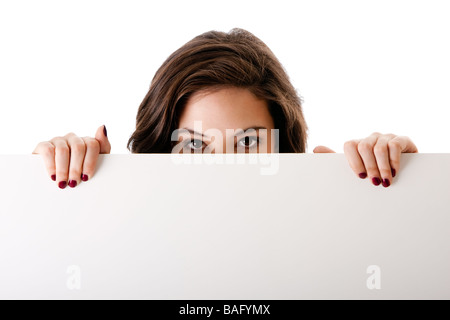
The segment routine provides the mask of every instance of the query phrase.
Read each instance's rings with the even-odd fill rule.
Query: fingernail
[[[107,136],[107,132],[106,127],[104,124],[103,132],[105,136],[106,138]]]
[[[81,180],[84,181],[88,181],[88,175],[84,174],[81,175]]]
[[[395,177],[396,173],[396,170],[392,168],[391,170],[392,176],[393,177]]]
[[[56,181],[56,175],[54,174],[55,175],[51,175],[51,179],[54,181]]]
[[[389,179],[385,178],[387,179],[384,179],[382,184],[385,188],[390,186],[390,182]]]
[[[58,183],[59,188],[63,189],[66,188],[67,184],[67,182],[65,181],[60,181],[59,184]]]
[[[364,173],[360,173],[359,176],[361,179],[365,179],[367,177],[367,173],[363,172]]]
[[[373,179],[372,177],[372,181],[375,186],[378,186],[381,182],[381,181],[378,177],[374,177]]]
[[[77,181],[75,180],[69,180],[68,185],[72,188],[76,187],[77,183]]]

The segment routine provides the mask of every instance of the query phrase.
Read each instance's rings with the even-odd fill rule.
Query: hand
[[[397,136],[393,134],[383,134],[375,132],[365,139],[356,139],[345,142],[344,147],[344,152],[349,163],[356,175],[363,179],[368,176],[371,182],[376,186],[382,184],[385,188],[390,185],[393,177],[399,172],[400,162],[400,157],[401,153],[418,153],[418,149],[408,136]],[[312,151],[315,153],[332,153],[335,151],[323,146],[318,146]]]
[[[98,128],[94,138],[90,137],[79,137],[73,133],[69,133],[63,137],[56,137],[48,141],[39,142],[32,154],[41,154],[43,158],[47,171],[52,180],[57,182],[58,186],[63,189],[68,185],[73,188],[82,181],[86,181],[93,176],[98,158],[98,154],[109,154],[111,149],[110,143],[107,137],[106,127],[102,125]]]

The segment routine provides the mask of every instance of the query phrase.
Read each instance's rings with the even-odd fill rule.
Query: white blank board
[[[200,164],[177,163],[171,154],[131,154],[127,155],[100,155],[97,172],[91,180],[76,187],[62,190],[49,178],[39,155],[0,155],[1,178],[0,183],[0,299],[45,299],[450,299],[450,154],[402,154],[400,171],[389,188],[375,187],[367,179],[361,180],[351,170],[343,154],[273,154],[271,174],[261,174],[268,163],[250,163],[250,155],[226,155],[228,160],[244,160],[244,164],[208,164],[204,155],[183,155],[199,160]]]

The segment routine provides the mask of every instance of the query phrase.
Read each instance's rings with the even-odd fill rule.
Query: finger
[[[380,173],[383,187],[387,187],[391,184],[392,178],[392,174],[389,156],[388,141],[392,139],[392,136],[388,135],[383,135],[378,138],[376,143],[374,147],[374,153],[379,171]]]
[[[313,152],[316,153],[334,153],[336,152],[331,149],[325,146],[318,146],[314,148]]]
[[[377,141],[379,134],[375,133],[360,141],[358,145],[358,151],[362,159],[368,176],[371,180],[374,185],[377,186],[381,183],[380,175],[375,157],[373,153],[373,148]]]
[[[103,125],[97,129],[95,136],[95,140],[96,138],[100,144],[100,153],[103,154],[109,154],[111,150],[111,146],[109,140],[107,136],[107,131],[105,126]]]
[[[69,177],[68,185],[72,188],[76,187],[81,181],[81,174],[85,155],[86,151],[86,147],[84,141],[79,137],[72,133],[68,135],[66,135],[70,151]]]
[[[55,147],[51,142],[47,141],[42,141],[44,142],[40,142],[32,153],[33,154],[39,154],[41,155],[44,162],[44,164],[48,173],[50,177],[53,181],[56,181],[56,177],[55,156]]]
[[[348,162],[354,173],[362,179],[365,179],[367,176],[366,168],[365,167],[362,159],[358,151],[358,145],[361,140],[361,139],[358,140],[354,139],[356,140],[351,140],[344,143],[344,153]]]
[[[55,155],[56,177],[56,181],[60,189],[64,189],[67,185],[69,165],[70,150],[68,145],[66,139],[61,137],[57,137],[49,141],[55,146]]]
[[[389,153],[390,163],[392,170],[392,177],[395,177],[397,172],[399,172],[400,168],[400,161],[401,153],[404,152],[417,153],[418,150],[414,143],[411,141],[409,137],[403,136],[397,136],[388,141],[388,147]]]
[[[409,137],[405,136],[394,136],[394,138],[390,141],[393,141],[393,143],[396,143],[400,149],[401,153],[418,153],[418,150],[416,146],[411,140]]]
[[[83,166],[81,180],[84,181],[88,181],[88,179],[93,177],[95,171],[96,165],[100,151],[100,144],[97,139],[90,137],[82,137],[83,140],[86,146],[86,153]]]

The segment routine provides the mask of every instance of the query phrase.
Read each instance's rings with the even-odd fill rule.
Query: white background
[[[281,61],[304,102],[303,106],[309,129],[308,153],[317,145],[325,145],[341,153],[346,140],[366,137],[374,131],[410,136],[421,152],[450,152],[448,117],[450,105],[450,3],[446,1],[347,1],[182,1],[42,1],[0,1],[0,154],[30,154],[38,142],[71,132],[84,136],[93,136],[98,127],[105,123],[112,146],[112,153],[127,154],[126,142],[134,130],[136,112],[148,89],[154,74],[162,63],[172,52],[197,35],[210,30],[228,31],[234,27],[247,29],[265,42]]]

